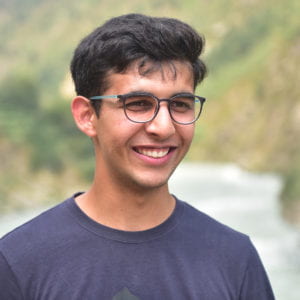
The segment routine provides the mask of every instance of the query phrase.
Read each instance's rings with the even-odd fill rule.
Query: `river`
[[[170,181],[170,190],[179,198],[188,202],[197,208],[229,226],[250,236],[260,255],[269,276],[277,300],[300,300],[300,232],[283,220],[280,214],[279,195],[282,184],[281,178],[273,174],[255,174],[244,171],[234,165],[227,165],[197,164],[183,163],[176,171]],[[2,216],[0,220],[0,236],[39,213],[42,209]]]

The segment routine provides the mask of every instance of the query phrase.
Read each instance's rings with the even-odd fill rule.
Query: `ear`
[[[86,98],[82,96],[78,96],[73,99],[71,106],[71,109],[73,116],[75,122],[78,128],[88,136],[93,138],[96,134],[96,132],[94,124],[96,117],[94,110],[91,105],[89,100]]]

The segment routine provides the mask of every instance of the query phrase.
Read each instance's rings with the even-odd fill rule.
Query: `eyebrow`
[[[124,94],[124,95],[129,94],[136,95],[134,94],[139,95],[145,95],[154,96],[158,98],[160,98],[156,96],[156,95],[150,92],[145,91],[141,90],[136,90],[129,92]],[[178,92],[177,92],[169,96],[168,98],[171,98],[175,96],[185,94],[189,95],[193,95],[195,94],[189,91],[180,91]]]

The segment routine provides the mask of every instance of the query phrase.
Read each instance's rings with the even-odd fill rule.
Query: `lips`
[[[148,157],[155,158],[161,158],[165,156],[170,152],[172,148],[171,147],[161,148],[149,148],[139,147],[135,147],[134,150],[140,154],[141,154]]]

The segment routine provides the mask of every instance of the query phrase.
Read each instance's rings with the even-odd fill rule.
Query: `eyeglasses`
[[[129,120],[136,123],[144,123],[152,121],[157,115],[160,108],[160,103],[164,101],[168,103],[168,109],[172,120],[176,123],[186,125],[194,123],[199,117],[201,113],[203,105],[206,99],[205,98],[188,93],[184,93],[178,94],[168,99],[160,99],[153,95],[148,93],[130,93],[122,95],[112,95],[94,96],[89,98],[91,101],[100,100],[108,98],[118,98],[123,104],[124,113]]]

